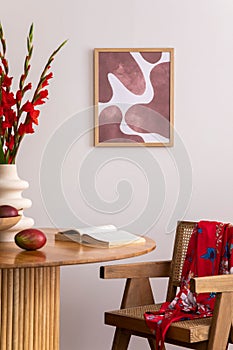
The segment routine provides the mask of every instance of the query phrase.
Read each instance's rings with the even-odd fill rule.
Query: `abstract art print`
[[[174,56],[174,49],[170,48],[152,49],[122,49],[94,49],[95,84],[94,89],[95,102],[95,146],[173,146],[173,88],[174,80],[173,76]]]

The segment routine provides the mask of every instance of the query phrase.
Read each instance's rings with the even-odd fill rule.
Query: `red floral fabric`
[[[190,291],[190,279],[194,277],[198,277],[215,275],[233,273],[233,256],[232,252],[233,244],[233,226],[229,224],[225,224],[214,221],[200,221],[195,227],[190,240],[182,272],[182,278],[180,290],[173,301],[163,303],[158,312],[148,312],[144,315],[147,324],[152,331],[156,336],[156,346],[157,350],[162,350],[164,345],[164,341],[166,333],[171,323],[179,320],[199,318],[212,316],[215,300],[215,293],[205,293],[195,294]]]

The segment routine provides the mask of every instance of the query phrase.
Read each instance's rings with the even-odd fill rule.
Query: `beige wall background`
[[[17,161],[20,177],[31,184],[23,196],[32,199],[33,205],[25,214],[34,218],[38,227],[53,226],[90,225],[112,223],[144,235],[149,235],[157,241],[157,250],[140,258],[129,259],[125,262],[171,258],[175,222],[181,219],[194,220],[205,219],[232,222],[233,167],[232,162],[233,136],[232,82],[233,78],[233,4],[231,0],[158,0],[78,1],[73,0],[37,1],[22,0],[18,2],[4,2],[1,7],[1,20],[7,40],[11,74],[15,79],[15,88],[22,70],[26,46],[26,37],[31,21],[35,24],[34,51],[30,80],[35,84],[48,56],[64,39],[69,39],[68,44],[56,58],[52,68],[54,76],[49,88],[49,101],[41,109],[40,122],[35,134],[25,137]],[[97,47],[115,48],[128,47],[175,47],[175,143],[173,148],[120,149],[116,148],[97,149],[93,147],[93,50]],[[61,275],[61,350],[98,350],[109,349],[114,329],[103,325],[104,310],[118,308],[124,283],[120,281],[103,281],[98,278],[99,264],[81,266],[63,267]],[[158,301],[163,300],[166,282],[153,283]],[[140,350],[148,347],[143,340],[133,339],[129,349]]]

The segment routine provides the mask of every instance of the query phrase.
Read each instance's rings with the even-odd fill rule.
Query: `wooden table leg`
[[[0,350],[59,350],[60,289],[60,266],[55,267],[36,267],[28,268],[0,269]]]

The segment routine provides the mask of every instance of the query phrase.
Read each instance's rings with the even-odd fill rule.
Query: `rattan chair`
[[[175,296],[180,283],[182,268],[190,237],[194,227],[195,222],[178,222],[176,233],[173,256],[171,261],[148,262],[119,265],[100,266],[100,277],[105,279],[122,278],[126,278],[126,284],[120,310],[113,311],[105,313],[105,324],[116,327],[112,350],[127,350],[131,335],[147,338],[151,349],[155,350],[156,341],[154,336],[147,326],[144,317],[145,311],[159,310],[160,304],[155,304],[150,283],[149,278],[154,277],[168,277],[169,279],[167,294],[167,301],[171,301]],[[232,337],[230,338],[233,318],[233,275],[216,276],[195,278],[191,281],[191,290],[198,293],[211,292],[217,293],[213,318],[207,318],[192,320],[175,322],[171,324],[166,336],[166,343],[174,344],[186,348],[194,349],[225,350]]]

